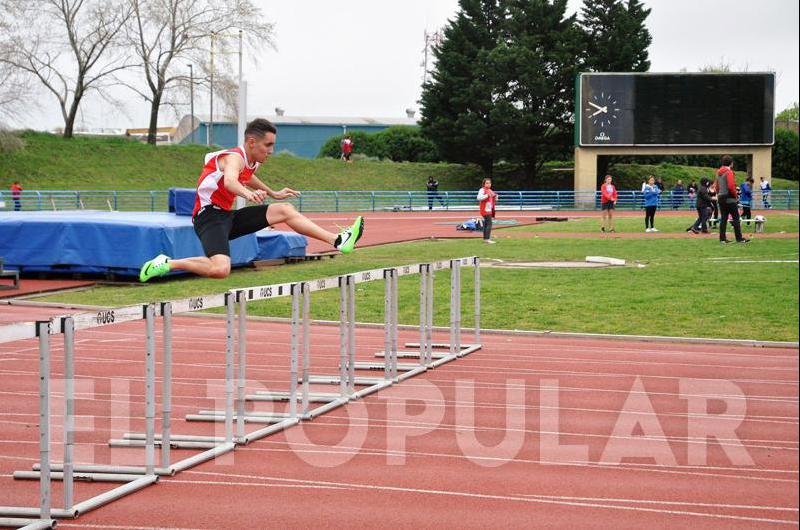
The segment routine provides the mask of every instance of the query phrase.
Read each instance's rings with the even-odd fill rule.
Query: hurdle
[[[119,323],[145,320],[146,329],[145,366],[145,422],[147,432],[152,434],[154,426],[155,351],[154,330],[156,314],[154,304],[144,304],[94,312],[87,312],[74,315],[53,317],[48,323],[49,334],[62,334],[64,343],[64,455],[61,463],[47,463],[51,480],[63,480],[64,492],[64,509],[54,512],[56,518],[77,518],[80,514],[88,512],[157,482],[164,471],[155,469],[152,436],[146,452],[144,466],[120,466],[89,464],[74,465],[73,458],[75,427],[75,332]],[[121,485],[78,503],[74,503],[74,485],[75,481],[121,483]],[[43,480],[45,461],[41,458],[39,463],[34,465],[32,471],[15,471],[13,477],[19,480]]]
[[[461,305],[461,285],[460,270],[462,265],[480,267],[477,256],[438,262],[356,272],[341,276],[294,283],[258,286],[235,291],[239,304],[240,332],[236,415],[237,429],[237,442],[245,444],[291,426],[301,421],[307,421],[345,404],[352,399],[358,399],[480,349],[479,335],[476,331],[476,344],[460,345]],[[247,302],[277,298],[292,296],[291,327],[291,352],[288,391],[259,391],[245,396],[244,385],[246,378],[246,338],[244,323]],[[322,375],[310,373],[309,297],[310,293],[339,287],[340,362],[338,374]],[[382,280],[384,284],[384,346],[391,354],[386,362],[355,362],[355,284]],[[426,337],[427,356],[416,363],[398,363],[398,277],[421,273],[421,324],[420,335]],[[432,343],[433,287],[434,271],[451,270],[450,327],[450,341],[446,343]],[[288,401],[288,412],[245,412],[245,401]],[[186,415],[186,421],[222,422],[226,420],[227,410],[201,410],[195,414]],[[339,392],[312,392],[308,389],[313,385],[338,385]],[[356,370],[383,370],[383,377],[356,376]],[[265,424],[270,426],[251,433],[244,433],[244,423]],[[451,353],[432,360],[432,348],[448,348]],[[475,298],[479,302],[481,288],[476,283]],[[476,330],[480,327],[479,318],[475,319]],[[313,409],[310,403],[322,403]]]
[[[40,461],[29,471],[14,472],[14,479],[40,481],[40,508],[0,507],[0,523],[41,529],[55,526],[57,518],[73,518],[188,468],[222,455],[248,443],[309,420],[341,406],[480,349],[480,309],[479,258],[471,257],[364,271],[316,280],[234,289],[224,293],[54,317],[47,321],[0,326],[0,342],[39,338]],[[75,331],[140,320],[145,320],[145,432],[124,434],[122,438],[109,440],[110,447],[144,447],[144,466],[73,463],[75,427]],[[224,380],[224,410],[202,411],[184,416],[187,421],[224,422],[224,436],[203,436],[172,433],[173,315],[224,307],[226,326]],[[247,393],[247,303],[291,296],[291,325],[289,391]],[[313,292],[339,288],[339,366],[336,374],[311,374],[311,338],[310,299]],[[383,363],[356,363],[356,284],[382,280],[384,284],[384,342]],[[64,336],[64,455],[61,463],[50,461],[50,335]],[[399,309],[398,279],[403,276],[420,274],[419,301],[419,343],[406,343],[407,348],[418,348],[418,352],[398,351]],[[449,342],[433,343],[433,302],[434,272],[450,269],[450,317]],[[461,266],[475,267],[475,341],[471,344],[461,344]],[[119,482],[123,485],[76,504],[73,490],[75,481]],[[161,316],[162,326],[161,433],[154,432],[157,409],[156,382],[156,321]],[[288,413],[246,412],[246,401],[288,401]],[[64,508],[51,507],[50,481],[61,480],[64,485]],[[204,450],[177,462],[171,462],[171,448]],[[311,385],[338,385],[338,392],[311,392]],[[382,370],[382,377],[357,376],[357,370]],[[269,426],[247,433],[245,423],[265,423]],[[417,356],[417,363],[397,363],[400,356]],[[156,464],[156,448],[160,448],[160,464]],[[447,353],[434,353],[434,349],[446,349]]]
[[[41,473],[39,499],[39,508],[7,506],[0,506],[0,526],[37,529],[44,528],[54,528],[56,524],[55,515],[51,505],[50,434],[50,370],[49,321],[37,321],[0,326],[0,343],[5,343],[33,339],[38,339],[39,363],[38,371],[39,379],[39,393],[38,397],[39,413],[39,446],[40,460],[43,464]]]
[[[162,354],[161,433],[125,433],[121,439],[111,439],[108,444],[113,447],[144,447],[146,452],[152,451],[151,447],[159,446],[160,450],[160,466],[156,473],[170,476],[233,451],[236,445],[233,433],[233,418],[234,342],[234,316],[237,299],[235,293],[229,292],[213,295],[192,297],[184,299],[162,302],[159,311],[162,318],[163,335],[162,340]],[[173,315],[219,307],[226,307],[226,344],[224,376],[225,386],[225,410],[223,418],[225,425],[224,436],[211,436],[176,434],[172,433],[172,417]],[[171,449],[202,449],[200,453],[176,462],[171,462]],[[240,339],[239,343],[240,349],[245,347]],[[148,409],[148,414],[156,412]],[[128,468],[129,472],[139,472]],[[240,329],[244,324],[240,322]]]
[[[73,518],[134,492],[158,481],[151,460],[146,460],[143,475],[106,472],[113,466],[92,466],[98,469],[87,469],[73,464],[75,402],[74,333],[76,329],[85,329],[110,323],[96,313],[87,313],[80,315],[55,317],[48,321],[35,322],[35,334],[39,339],[39,391],[40,411],[39,416],[40,460],[31,471],[15,471],[12,478],[19,480],[40,480],[40,508],[14,507],[0,507],[0,515],[12,517],[9,519],[0,519],[0,525],[11,526],[20,526],[21,519],[39,516],[39,520],[28,523],[25,528],[46,528],[55,526],[55,518]],[[50,440],[50,388],[51,372],[50,335],[62,334],[64,341],[64,454],[61,464],[51,462]],[[124,484],[75,504],[74,497],[74,480],[105,482],[120,482]],[[154,316],[152,305],[142,305],[119,309],[119,320],[148,319],[150,331]],[[51,485],[52,480],[61,480],[64,484],[64,507],[59,509],[52,508]],[[18,340],[24,333],[25,324],[18,324],[6,329],[12,333],[0,333],[3,339],[16,336]],[[148,340],[147,356],[154,354],[152,344]]]
[[[450,292],[450,310],[449,343],[436,343],[432,342],[433,324],[433,287],[435,272],[444,268],[441,262],[420,265],[420,341],[416,343],[410,342],[405,344],[405,348],[412,348],[412,350],[393,351],[392,355],[398,358],[408,358],[419,359],[419,364],[432,369],[481,349],[480,326],[480,257],[450,260],[448,265],[451,271]],[[468,264],[474,268],[473,280],[474,292],[474,338],[472,343],[462,344],[461,337],[461,298],[462,290],[461,267]],[[377,364],[365,364],[364,367],[381,367]],[[378,352],[375,357],[385,357],[385,352]],[[447,351],[434,353],[434,349]],[[409,376],[405,375],[400,376],[401,380]],[[410,369],[413,365],[404,365]]]

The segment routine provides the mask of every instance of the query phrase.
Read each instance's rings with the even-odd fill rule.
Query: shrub
[[[381,150],[392,160],[398,162],[402,161],[415,162],[437,162],[439,158],[437,150],[433,142],[422,136],[419,127],[393,126],[376,134],[375,139],[381,146]]]
[[[363,155],[370,158],[387,159],[398,162],[404,161],[415,162],[439,162],[438,152],[434,144],[422,136],[421,131],[417,127],[395,126],[376,133],[367,133],[360,131],[353,131],[350,135],[354,143],[354,160],[357,155]],[[340,147],[344,135],[338,135],[330,138],[324,143],[317,158],[339,158],[341,152]]]
[[[0,153],[4,154],[12,152],[22,148],[24,144],[23,140],[18,135],[6,130],[0,129]]]
[[[775,143],[772,154],[772,172],[773,176],[783,178],[789,180],[797,181],[800,173],[798,156],[800,156],[800,141],[797,133],[793,131],[784,129],[776,129],[775,134]]]

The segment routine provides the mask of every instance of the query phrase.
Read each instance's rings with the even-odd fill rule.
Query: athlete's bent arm
[[[228,155],[220,158],[219,163],[220,167],[223,171],[224,185],[228,191],[251,202],[261,204],[268,194],[265,190],[250,190],[239,182],[238,178],[240,173],[244,167],[244,162],[239,156],[233,155]]]

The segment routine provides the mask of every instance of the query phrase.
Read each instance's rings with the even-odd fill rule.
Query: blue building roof
[[[315,158],[324,144],[329,138],[348,132],[360,131],[370,133],[375,133],[395,125],[418,126],[415,118],[378,118],[332,117],[268,116],[250,116],[247,121],[260,117],[266,118],[276,125],[278,132],[275,153],[288,152],[303,158]],[[212,130],[209,126],[208,116],[195,116],[193,121],[187,114],[179,123],[176,141],[180,143],[208,143]],[[234,122],[215,119],[213,127],[213,144],[225,147],[232,147],[238,144],[237,133],[238,125]]]

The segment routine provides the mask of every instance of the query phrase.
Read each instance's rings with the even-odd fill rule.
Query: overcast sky
[[[262,9],[266,19],[276,24],[275,39],[277,51],[264,45],[257,66],[250,64],[245,75],[248,82],[248,114],[273,115],[275,106],[283,108],[288,116],[404,117],[406,108],[417,109],[423,72],[422,66],[425,30],[432,31],[443,26],[458,10],[458,0],[348,0],[342,3],[319,0],[254,0]],[[652,72],[675,72],[685,68],[691,73],[706,65],[730,64],[734,70],[775,71],[777,75],[776,108],[778,112],[798,100],[798,0],[643,0],[652,11],[646,23],[654,39],[649,50]],[[77,123],[78,127],[146,127],[149,114],[139,97],[121,95],[128,107],[125,117],[96,99],[87,102]],[[53,128],[64,124],[51,95],[33,99],[41,110],[31,112],[23,125],[39,128]],[[207,114],[207,94],[197,93],[195,101],[197,114]],[[166,112],[159,125],[175,125],[176,119]],[[569,0],[570,12],[578,11],[582,0]]]

